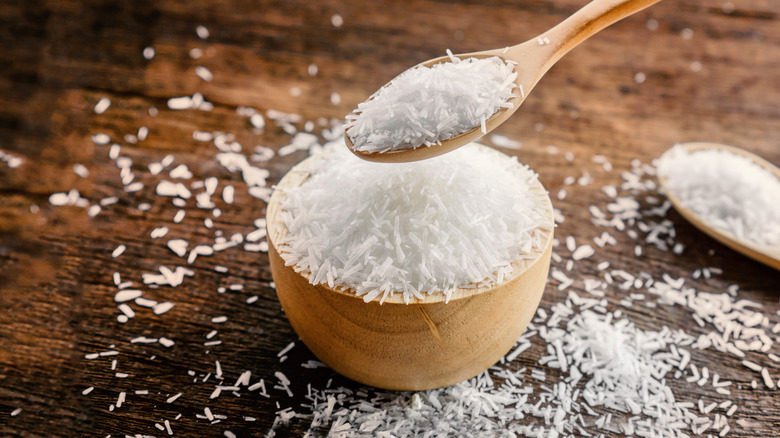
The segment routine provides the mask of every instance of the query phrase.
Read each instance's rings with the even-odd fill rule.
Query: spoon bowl
[[[659,176],[659,182],[671,203],[682,216],[697,228],[728,247],[751,258],[774,268],[780,270],[780,247],[761,245],[740,238],[729,232],[708,223],[699,215],[691,209],[686,207],[681,201],[668,187],[665,179]],[[736,147],[708,142],[691,142],[678,145],[689,153],[696,151],[716,149],[726,151],[749,158],[756,164],[768,170],[780,180],[780,169],[757,155]],[[668,149],[663,155],[670,154],[672,149]]]
[[[515,95],[507,101],[512,107],[499,109],[485,122],[485,132],[480,125],[453,137],[443,140],[438,144],[413,148],[402,148],[385,152],[356,151],[352,140],[345,129],[344,138],[349,149],[360,158],[368,161],[394,163],[418,161],[444,154],[474,141],[493,130],[507,120],[520,106],[545,73],[562,57],[586,39],[615,22],[649,6],[661,0],[593,0],[562,22],[540,35],[520,44],[509,47],[455,55],[460,59],[498,57],[504,61],[514,63],[517,76],[515,80]],[[442,56],[421,63],[411,68],[430,67],[436,64],[450,61],[450,56]]]

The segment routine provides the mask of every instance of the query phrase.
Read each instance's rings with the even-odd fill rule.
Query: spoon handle
[[[547,67],[551,66],[572,49],[588,38],[610,25],[630,15],[656,3],[661,0],[593,0],[575,13],[554,27],[537,37],[545,42],[547,38],[553,51],[549,59]]]

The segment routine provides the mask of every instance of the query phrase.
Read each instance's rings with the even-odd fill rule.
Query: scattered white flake
[[[174,304],[170,302],[162,302],[164,303],[159,303],[153,307],[153,313],[157,315],[163,314],[167,312],[173,308]]]
[[[341,102],[341,97],[339,93],[335,92],[333,92],[330,97],[330,100],[333,105],[339,105]]]
[[[181,96],[183,97],[170,98],[167,102],[168,107],[173,110],[181,110],[193,108],[194,106],[192,97],[188,96]]]
[[[23,409],[21,408],[17,408],[11,412],[10,415],[12,417],[14,417],[18,415],[22,412]]]
[[[308,65],[307,71],[308,75],[312,77],[316,76],[318,73],[318,66],[315,64],[313,63]]]
[[[173,219],[173,222],[175,223],[179,223],[184,219],[186,212],[185,214],[185,210],[179,210],[175,215]]]
[[[228,185],[223,188],[222,195],[224,201],[228,204],[232,204],[234,201],[234,196],[235,190],[233,186]]]
[[[119,290],[115,295],[114,300],[118,303],[122,303],[134,300],[142,296],[143,294],[142,290],[130,289]]]
[[[135,313],[132,308],[128,305],[124,303],[118,306],[118,308],[127,318],[131,318],[135,317]]]
[[[209,82],[213,80],[213,74],[206,68],[202,66],[196,66],[195,71],[196,75],[203,80]]]
[[[255,244],[251,243],[244,245],[244,250],[248,252],[268,252],[268,243],[264,241]]]
[[[263,187],[250,187],[248,191],[249,195],[253,197],[257,198],[269,203],[271,198],[272,190],[271,188]]]
[[[518,141],[512,140],[505,136],[497,134],[493,134],[490,136],[490,140],[495,146],[507,149],[518,150],[522,149],[522,143]]]
[[[289,386],[291,382],[286,376],[285,374],[279,371],[274,372],[274,376],[279,380],[280,384],[278,385],[279,389],[286,391],[289,397],[294,396]]]
[[[259,113],[255,113],[250,116],[250,122],[252,126],[258,129],[263,129],[265,126],[265,120],[261,114]]]
[[[55,193],[49,196],[49,203],[54,206],[60,206],[67,205],[68,203],[68,194],[64,193]]]
[[[185,164],[181,164],[170,171],[169,176],[174,179],[192,179],[193,175]]]
[[[659,24],[657,20],[651,18],[646,21],[646,26],[648,30],[653,31],[657,30],[659,26]]]
[[[116,258],[122,255],[124,252],[126,248],[126,246],[122,244],[121,244],[115,248],[112,253],[112,258]]]
[[[342,16],[341,15],[336,13],[331,16],[331,23],[334,27],[339,28],[343,25],[344,21]]]
[[[168,348],[172,347],[174,345],[174,341],[173,341],[170,339],[164,337],[160,337],[158,342],[165,347]]]
[[[211,246],[203,245],[198,245],[193,248],[190,252],[187,262],[191,264],[195,261],[197,257],[202,255],[209,256],[213,254],[215,250]]]
[[[317,136],[309,133],[301,132],[295,134],[291,143],[280,148],[278,152],[279,156],[285,156],[300,150],[305,150],[309,151],[313,148],[319,145]]]
[[[137,136],[137,137],[139,141],[143,141],[147,138],[149,131],[149,130],[146,126],[142,126],[138,129]]]
[[[154,162],[153,162],[148,165],[149,170],[152,175],[156,175],[160,173],[163,169],[163,167],[160,163]]]
[[[212,323],[223,323],[227,321],[227,316],[220,316],[218,317],[213,317],[211,320]]]
[[[174,253],[180,257],[184,257],[187,251],[187,248],[189,244],[186,240],[180,239],[173,239],[168,241],[167,245]]]
[[[157,305],[157,302],[153,300],[141,297],[134,299],[134,303],[140,306],[151,308],[152,308]]]
[[[267,230],[263,227],[253,231],[248,234],[247,233],[246,240],[248,242],[256,242],[263,238],[267,235]]]
[[[95,144],[98,145],[104,145],[109,143],[110,142],[110,138],[107,134],[101,133],[97,134],[92,135],[92,139]]]
[[[129,193],[132,193],[140,191],[144,187],[143,183],[139,182],[135,182],[125,186],[125,191]]]
[[[112,144],[109,150],[109,158],[113,160],[117,160],[121,151],[121,147],[117,144]]]
[[[295,342],[290,342],[287,346],[278,353],[277,352],[277,357],[281,357],[283,356],[291,350],[295,346]]]
[[[212,140],[213,138],[213,134],[209,132],[197,131],[193,131],[193,137],[196,141],[207,142]]]
[[[150,60],[154,58],[155,54],[155,49],[152,47],[147,46],[143,50],[143,56],[146,60]]]
[[[156,187],[156,194],[160,196],[169,196],[174,197],[178,196],[184,199],[189,199],[191,196],[191,192],[184,184],[179,182],[175,183],[165,180],[161,180]],[[181,171],[177,173],[178,175]]]
[[[163,237],[168,233],[169,229],[165,226],[160,226],[162,227],[157,227],[153,229],[150,235],[151,239],[155,239]]]
[[[182,283],[185,276],[193,276],[195,271],[182,267],[176,267],[174,271],[164,265],[159,268],[160,274],[143,273],[143,283],[149,285],[169,285],[173,287],[179,286]]]
[[[775,389],[775,384],[769,373],[768,369],[764,367],[762,367],[761,372],[762,377],[766,386],[770,389]]]
[[[170,397],[166,400],[166,403],[170,404],[177,400],[181,395],[182,397],[182,393],[178,393]]]
[[[6,163],[8,167],[12,169],[20,167],[23,163],[22,158],[14,156],[11,154],[0,150],[0,160]]]
[[[223,152],[216,155],[217,161],[224,167],[231,172],[241,171],[244,181],[251,187],[264,187],[266,184],[266,179],[270,176],[270,172],[266,169],[255,167],[249,164],[245,156],[241,154],[233,152]]]
[[[215,193],[218,186],[219,180],[215,177],[208,177],[204,182],[204,186],[208,195],[212,195]]]
[[[93,109],[96,114],[102,114],[109,108],[111,104],[111,100],[105,97],[102,97],[96,104]]]
[[[93,391],[94,389],[94,387],[90,386],[82,391],[82,395],[87,395]]]
[[[208,29],[204,26],[199,24],[196,28],[196,32],[197,36],[201,39],[205,39],[209,38],[210,34]]]
[[[588,258],[592,256],[596,251],[589,245],[582,245],[575,250],[572,255],[573,260],[580,260]]]

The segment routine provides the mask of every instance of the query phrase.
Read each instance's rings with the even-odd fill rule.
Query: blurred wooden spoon
[[[760,245],[740,238],[729,232],[717,227],[713,226],[692,210],[684,206],[678,197],[669,188],[664,178],[659,176],[659,181],[668,198],[679,213],[692,224],[721,243],[751,258],[774,268],[780,270],[780,247]],[[754,154],[737,147],[707,142],[692,142],[678,145],[689,153],[701,150],[723,150],[749,158],[755,163],[771,172],[780,180],[780,170],[771,163]],[[670,154],[673,148],[663,154]]]

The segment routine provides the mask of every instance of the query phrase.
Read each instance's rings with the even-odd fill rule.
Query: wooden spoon
[[[659,181],[668,198],[679,213],[696,227],[723,244],[751,258],[774,268],[780,270],[780,247],[765,246],[741,239],[729,232],[713,226],[692,210],[684,206],[679,199],[668,187],[664,178],[659,177]],[[758,156],[737,147],[707,142],[692,142],[679,145],[689,152],[708,149],[723,150],[749,158],[758,165],[768,170],[780,180],[780,169],[769,162]],[[670,154],[671,149],[666,151],[663,155]]]
[[[455,55],[461,58],[484,58],[496,56],[506,61],[512,61],[517,63],[515,70],[518,74],[516,80],[515,97],[509,100],[512,104],[512,108],[500,109],[486,121],[486,131],[490,132],[510,117],[517,109],[546,72],[563,56],[586,39],[608,26],[659,1],[660,0],[593,0],[568,18],[551,29],[532,39],[512,47]],[[424,146],[413,149],[403,149],[385,152],[376,152],[354,151],[352,141],[345,131],[345,141],[350,150],[359,157],[369,161],[394,163],[417,161],[434,157],[451,151],[484,136],[480,125],[462,134],[442,141],[440,145]],[[420,63],[413,69],[422,66],[430,67],[434,64],[451,61],[448,55]]]

